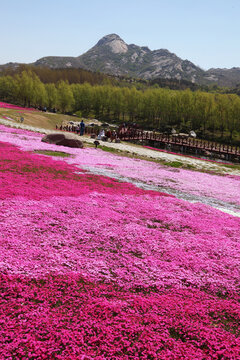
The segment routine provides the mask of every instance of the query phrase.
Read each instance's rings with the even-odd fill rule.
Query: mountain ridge
[[[222,86],[234,86],[240,83],[240,67],[235,67],[230,69],[212,68],[208,70],[204,70],[187,59],[183,60],[175,54],[166,49],[151,50],[146,46],[140,46],[133,44],[126,44],[122,38],[118,35],[113,33],[103,37],[91,48],[83,54],[76,57],[66,56],[47,56],[39,59],[30,65],[37,66],[46,66],[53,69],[62,68],[82,68],[88,70],[95,71],[117,76],[125,76],[148,80],[159,78],[168,79],[186,80],[201,85],[216,84]],[[0,65],[0,69],[8,65]],[[16,68],[16,63],[13,64]]]

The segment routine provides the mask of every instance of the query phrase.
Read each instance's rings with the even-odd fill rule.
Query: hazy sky
[[[79,56],[95,45],[100,38],[111,33],[116,33],[128,44],[132,43],[142,46],[147,46],[152,50],[163,48],[167,49],[183,59],[188,59],[204,69],[215,67],[240,67],[240,0],[101,0],[0,0],[0,10],[1,14],[0,29],[1,36],[0,45],[0,64],[11,62],[22,62],[29,63],[45,56]]]

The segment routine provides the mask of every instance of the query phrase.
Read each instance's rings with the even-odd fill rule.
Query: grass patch
[[[98,148],[104,151],[112,153],[116,153],[117,154],[121,152],[121,154],[122,156],[122,153],[125,153],[120,150],[110,147],[105,146],[103,145],[99,145]]]
[[[24,120],[23,125],[27,125],[37,127],[48,129],[55,130],[56,126],[56,125],[60,126],[62,122],[66,123],[70,121],[78,121],[79,119],[74,116],[62,114],[60,113],[47,113],[39,111],[34,111],[22,110],[14,109],[0,108],[0,118],[4,118],[4,116],[8,117],[19,123],[21,117],[24,117]]]
[[[240,164],[226,164],[228,165],[223,165],[226,167],[231,169],[240,170]]]
[[[40,154],[51,156],[64,157],[69,157],[72,155],[64,152],[57,151],[45,150],[36,150],[33,152]]]
[[[184,164],[182,162],[176,161],[171,161],[173,162],[168,162],[168,165],[175,168],[182,168]]]

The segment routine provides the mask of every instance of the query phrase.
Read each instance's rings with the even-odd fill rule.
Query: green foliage
[[[71,111],[73,107],[74,103],[74,99],[72,90],[70,86],[67,82],[61,81],[60,81],[57,87],[57,103],[60,110],[64,113],[67,111]]]
[[[168,162],[167,165],[171,167],[180,168],[183,166],[183,163],[178,161],[171,161],[173,162]]]
[[[64,152],[57,151],[45,150],[44,150],[35,150],[36,153],[50,156],[63,157],[69,157],[72,155]]]
[[[75,112],[75,115],[79,117],[80,119],[82,116],[82,112],[79,110]]]
[[[45,84],[50,83],[56,84],[62,80],[66,81],[70,84],[83,83],[87,82],[93,85],[102,84],[106,81],[111,82],[109,83],[114,84],[118,82],[113,76],[105,75],[101,73],[95,73],[87,70],[81,69],[72,68],[64,69],[51,69],[47,67],[33,66],[26,65],[22,65],[17,68],[7,68],[1,72],[0,76],[11,76],[11,77],[22,74],[23,71],[30,71],[36,74],[41,81]]]
[[[47,107],[50,109],[56,108],[57,106],[57,101],[58,95],[57,90],[55,84],[51,83],[45,85],[47,100]]]
[[[132,82],[130,86],[116,86],[106,79],[103,85],[91,85],[86,82],[82,84],[76,83],[69,84],[68,81],[61,80],[56,84],[52,82],[44,84],[34,72],[28,69],[12,76],[0,76],[0,100],[28,106],[55,108],[63,113],[70,112],[85,117],[94,117],[104,121],[123,122],[134,122],[144,129],[162,131],[171,131],[172,127],[181,132],[195,131],[199,137],[209,140],[216,140],[238,145],[240,138],[240,97],[235,94],[225,94],[205,92],[199,90],[195,91],[188,89],[179,91],[158,87],[157,83],[152,87],[137,88],[137,82]]]
[[[119,154],[120,151],[119,150],[112,147],[105,146],[103,145],[99,145],[98,148],[102,150],[107,152]]]

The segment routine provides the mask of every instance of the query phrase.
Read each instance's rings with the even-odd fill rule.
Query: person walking
[[[85,124],[83,120],[82,120],[80,124],[80,136],[84,135],[85,128]]]

